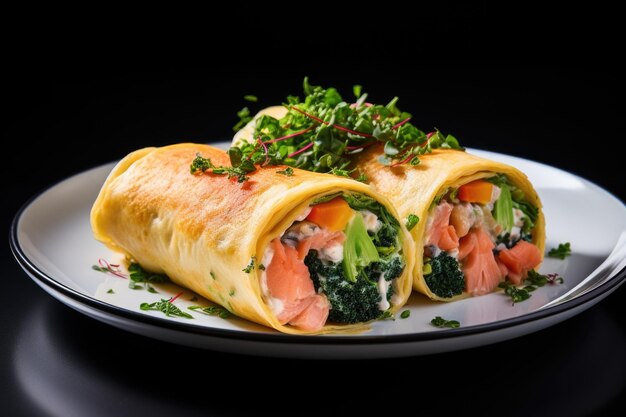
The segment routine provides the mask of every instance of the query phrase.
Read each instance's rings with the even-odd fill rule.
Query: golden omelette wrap
[[[435,300],[450,301],[472,295],[481,295],[494,291],[505,279],[518,286],[542,262],[545,244],[545,222],[540,199],[526,175],[512,166],[483,158],[462,151],[439,149],[421,156],[419,165],[413,166],[406,164],[393,167],[382,166],[377,158],[384,152],[378,147],[372,147],[357,158],[357,164],[377,190],[391,200],[402,219],[408,219],[412,214],[420,219],[409,231],[415,243],[416,259],[413,287]]]
[[[542,262],[545,243],[545,222],[539,197],[525,174],[512,166],[479,157],[462,151],[438,149],[429,154],[421,155],[419,165],[383,166],[378,159],[384,153],[382,145],[375,144],[354,156],[354,167],[366,175],[368,181],[378,192],[391,200],[402,221],[406,223],[415,244],[416,255],[413,282],[414,289],[436,300],[451,301],[471,295],[481,295],[494,291],[505,279],[518,286]],[[249,123],[235,135],[233,142],[235,146],[254,140],[256,120],[264,114],[280,120],[288,113],[284,106],[274,106],[263,110]]]
[[[366,329],[366,322],[395,313],[406,301],[411,291],[415,249],[405,228],[399,224],[397,214],[388,201],[366,185],[349,179],[298,170],[284,171],[285,167],[259,168],[244,182],[208,171],[190,174],[190,165],[199,154],[217,166],[230,166],[229,157],[221,150],[201,144],[178,144],[160,148],[145,148],[130,154],[117,164],[106,181],[92,209],[91,222],[95,237],[112,249],[123,253],[150,271],[167,274],[173,282],[190,289],[239,316],[286,333],[315,334]]]

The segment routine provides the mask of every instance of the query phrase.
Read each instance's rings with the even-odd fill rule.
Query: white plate
[[[172,318],[155,311],[140,311],[139,304],[169,297],[184,290],[174,285],[154,285],[159,294],[129,289],[127,280],[94,271],[91,267],[101,258],[114,262],[118,257],[92,238],[89,222],[90,208],[113,164],[98,167],[72,177],[52,187],[29,202],[15,217],[10,236],[12,249],[19,263],[34,281],[55,298],[86,315],[123,329],[159,339],[191,346],[230,352],[287,357],[320,358],[366,358],[404,356],[456,350],[497,342],[530,333],[560,322],[592,306],[616,289],[626,278],[626,207],[612,195],[588,181],[558,169],[531,161],[495,153],[471,150],[471,152],[516,166],[528,174],[542,199],[547,220],[547,249],[565,241],[571,242],[574,254],[563,261],[547,258],[540,271],[546,273],[558,273],[566,279],[563,285],[548,285],[535,291],[529,300],[515,305],[501,292],[451,303],[432,302],[419,295],[413,295],[406,308],[412,310],[409,318],[376,322],[368,332],[356,335],[299,336],[285,335],[238,318],[223,319],[192,312],[194,319]],[[438,329],[431,326],[429,321],[436,316],[460,321],[463,327],[456,329]],[[190,301],[194,294],[186,289],[175,305],[187,311],[186,307],[203,301]]]

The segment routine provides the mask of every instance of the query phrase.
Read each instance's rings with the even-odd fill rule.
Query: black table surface
[[[442,411],[476,411],[484,415],[606,415],[626,410],[626,318],[624,286],[590,310],[548,329],[502,343],[459,352],[386,360],[348,361],[315,361],[262,358],[200,350],[149,339],[91,320],[48,296],[25,275],[13,258],[5,240],[3,252],[3,302],[0,332],[1,414],[18,416],[201,415],[236,415],[251,410],[293,415],[292,402],[302,403],[299,414],[318,415],[388,410],[412,404],[415,414]],[[470,61],[436,66],[399,65],[358,68],[347,65],[313,69],[305,63],[294,63],[279,73],[266,68],[251,72],[249,66],[217,65],[207,69],[172,69],[160,71],[112,71],[106,74],[59,75],[16,82],[8,123],[2,127],[3,138],[17,145],[18,150],[5,153],[4,227],[7,232],[13,215],[30,196],[68,176],[121,157],[135,148],[185,141],[209,142],[229,138],[244,94],[256,94],[260,100],[253,109],[280,102],[287,93],[300,93],[302,76],[309,74],[313,83],[336,86],[348,96],[353,83],[361,83],[374,101],[386,101],[399,94],[401,108],[413,113],[415,125],[453,133],[467,146],[507,153],[543,162],[583,176],[625,200],[623,157],[613,148],[624,139],[623,76],[615,71],[590,66],[526,65]],[[340,400],[340,409],[324,402],[328,396]],[[602,213],[588,213],[591,222]]]

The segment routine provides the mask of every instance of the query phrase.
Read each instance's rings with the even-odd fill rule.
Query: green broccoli
[[[391,259],[372,263],[360,271],[355,282],[351,282],[347,280],[341,263],[335,264],[325,264],[318,258],[317,251],[311,250],[306,257],[305,262],[311,275],[316,291],[322,291],[327,297],[331,305],[329,316],[329,321],[340,323],[353,323],[370,321],[381,317],[385,313],[379,309],[380,296],[377,284],[381,272],[385,271],[385,280],[390,281],[401,275],[404,268],[404,263],[401,258],[396,256]],[[390,285],[386,295],[389,302],[393,294],[393,286]]]
[[[425,280],[430,290],[436,295],[443,298],[450,298],[463,292],[465,285],[464,275],[460,268],[459,262],[454,258],[443,251],[427,263],[431,266],[431,273],[425,276]]]

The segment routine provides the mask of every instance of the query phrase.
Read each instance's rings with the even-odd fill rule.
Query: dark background
[[[208,142],[231,138],[236,111],[247,104],[254,110],[280,102],[287,93],[301,94],[301,79],[308,74],[313,83],[337,87],[349,99],[352,84],[361,83],[374,101],[385,102],[398,94],[401,108],[414,114],[413,123],[426,130],[435,127],[455,135],[467,146],[512,154],[551,164],[589,179],[625,200],[623,158],[618,150],[624,140],[624,72],[617,62],[616,33],[611,10],[579,10],[577,21],[563,13],[555,20],[539,9],[495,12],[484,4],[457,6],[447,3],[410,14],[400,9],[371,12],[367,25],[361,16],[344,17],[323,9],[302,11],[305,25],[278,24],[279,20],[255,21],[256,11],[236,12],[227,32],[211,27],[222,15],[208,14],[205,22],[175,27],[162,23],[163,31],[135,30],[132,37],[121,34],[115,22],[99,23],[93,34],[85,34],[92,22],[86,19],[77,28],[58,24],[22,49],[11,45],[10,74],[4,81],[5,120],[3,124],[4,229],[7,234],[13,215],[33,194],[70,175],[119,158],[135,148],[185,141]],[[87,318],[57,302],[35,286],[19,268],[5,242],[3,251],[4,293],[0,350],[1,398],[7,415],[188,415],[237,414],[249,408],[281,414],[294,414],[287,404],[299,401],[301,414],[340,414],[381,409],[392,414],[412,403],[415,413],[476,411],[484,415],[611,415],[626,410],[626,325],[623,287],[597,306],[569,321],[532,335],[491,346],[460,352],[394,360],[351,362],[296,361],[237,356],[177,346],[129,334]],[[261,99],[257,105],[243,102],[244,94],[255,94]],[[217,366],[233,367],[231,373],[216,372]],[[337,408],[323,400],[331,397],[342,405]]]

